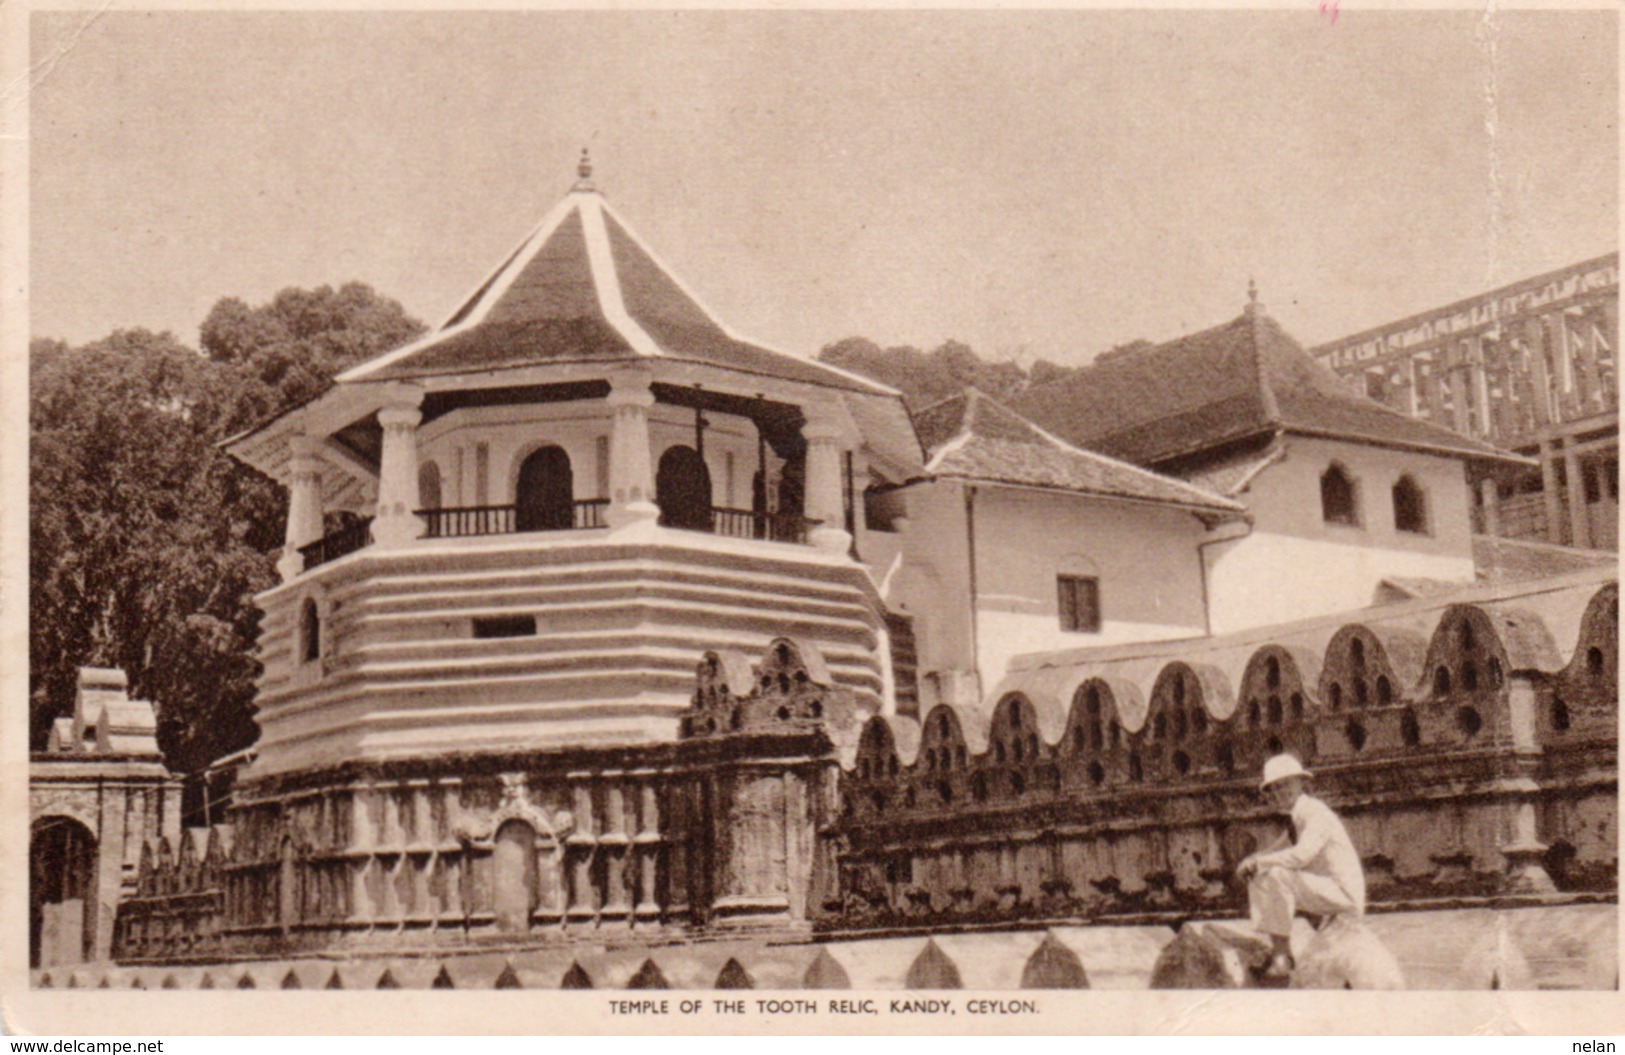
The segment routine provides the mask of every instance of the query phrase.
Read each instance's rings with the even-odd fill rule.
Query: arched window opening
[[[1434,692],[1436,696],[1442,696],[1448,694],[1451,688],[1451,680],[1448,668],[1442,665],[1436,669],[1434,679]]]
[[[1353,683],[1353,688],[1356,706],[1361,707],[1365,707],[1368,703],[1369,698],[1368,693],[1367,682],[1363,679],[1356,679]]]
[[[1023,795],[1026,790],[1025,780],[1020,772],[1012,772],[1011,777],[1011,785],[1013,794],[1017,796]]]
[[[1366,742],[1366,733],[1362,725],[1357,721],[1351,718],[1346,725],[1344,731],[1346,740],[1353,751],[1358,752],[1363,749]]]
[[[1363,671],[1365,666],[1365,647],[1363,641],[1357,637],[1350,642],[1350,661],[1352,669],[1356,671]]]
[[[1328,701],[1330,709],[1334,711],[1341,709],[1342,701],[1342,688],[1340,683],[1334,682],[1329,686],[1328,693]]]
[[[1320,478],[1320,484],[1323,520],[1328,523],[1359,527],[1359,519],[1355,485],[1345,470],[1340,465],[1332,464]]]
[[[1255,726],[1259,725],[1262,719],[1261,707],[1258,700],[1254,699],[1249,701],[1248,712],[1248,725]]]
[[[1188,754],[1182,751],[1176,751],[1172,758],[1173,766],[1180,775],[1186,775],[1189,771],[1191,767],[1191,760]]]
[[[1410,475],[1404,475],[1393,485],[1392,492],[1394,518],[1396,531],[1417,534],[1426,534],[1428,530],[1426,494]]]
[[[1183,677],[1175,675],[1173,689],[1173,700],[1176,705],[1182,706],[1185,700],[1185,686]]]
[[[1376,685],[1376,698],[1379,706],[1389,706],[1392,702],[1392,689],[1390,681],[1384,674],[1377,678]]]
[[[1554,697],[1551,702],[1550,712],[1551,716],[1551,723],[1555,731],[1562,732],[1567,731],[1571,725],[1570,713],[1565,701],[1558,697]]]
[[[1105,779],[1105,772],[1103,766],[1098,762],[1094,762],[1089,765],[1088,770],[1088,775],[1092,784],[1099,785],[1103,783]]]
[[[1482,729],[1482,719],[1478,711],[1471,707],[1462,707],[1457,711],[1456,719],[1458,727],[1465,737],[1472,738]]]
[[[311,663],[319,659],[321,648],[320,614],[315,600],[306,598],[301,608],[300,627],[300,657],[302,663]]]
[[[1588,674],[1593,677],[1601,676],[1604,672],[1605,666],[1604,655],[1600,648],[1593,646],[1588,649],[1586,655],[1586,669]]]
[[[1281,677],[1280,664],[1277,658],[1272,656],[1267,659],[1266,666],[1266,683],[1269,688],[1279,688]]]
[[[567,453],[559,446],[549,445],[539,448],[526,457],[520,468],[516,489],[516,529],[521,532],[570,529],[573,525],[573,470]]]
[[[1477,667],[1469,660],[1463,663],[1461,670],[1461,681],[1464,691],[1476,691],[1478,687]]]
[[[1131,781],[1138,782],[1143,781],[1143,767],[1139,754],[1131,754],[1129,761],[1129,774]]]
[[[1220,769],[1227,774],[1233,774],[1235,770],[1234,747],[1228,739],[1220,743],[1216,749],[1216,760]]]
[[[1283,743],[1279,737],[1272,735],[1266,740],[1266,749],[1269,754],[1273,755],[1282,753],[1284,749]]]
[[[1475,641],[1473,630],[1470,621],[1463,619],[1459,626],[1458,633],[1460,647],[1464,650],[1473,650]]]
[[[660,523],[666,526],[692,530],[709,531],[713,530],[712,486],[709,471],[702,456],[692,447],[677,445],[667,449],[661,456],[656,473],[656,500],[661,512]]]
[[[419,500],[419,508],[426,510],[436,510],[442,507],[441,479],[438,466],[434,461],[425,461],[420,464],[418,472]]]
[[[1300,693],[1294,692],[1289,699],[1291,715],[1294,721],[1299,721],[1303,719],[1305,709],[1304,696]]]

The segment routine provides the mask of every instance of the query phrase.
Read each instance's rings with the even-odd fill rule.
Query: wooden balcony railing
[[[337,559],[367,546],[371,541],[370,529],[373,518],[365,518],[326,535],[322,538],[299,548],[304,560],[304,570],[309,570],[320,565]]]
[[[515,506],[477,506],[421,510],[417,513],[426,523],[425,538],[467,537],[537,531],[594,529],[606,526],[605,513],[610,502],[607,498],[573,501],[567,515],[562,508],[522,508]]]
[[[566,523],[563,510],[524,509],[514,506],[479,506],[418,510],[425,524],[424,538],[470,537],[544,531],[606,528],[609,499],[601,498],[571,502]],[[821,522],[795,514],[767,513],[719,507],[711,509],[710,525],[672,525],[729,537],[805,544],[810,530]],[[306,571],[370,545],[371,517],[329,534],[300,548]]]
[[[712,509],[713,519],[712,533],[734,538],[757,539],[806,544],[809,532],[821,522],[795,514],[758,512],[750,510],[717,507]]]

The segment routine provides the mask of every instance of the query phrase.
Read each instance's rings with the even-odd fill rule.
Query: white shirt
[[[1259,855],[1256,859],[1259,864],[1278,865],[1330,878],[1349,898],[1362,915],[1365,907],[1365,882],[1359,856],[1340,818],[1324,802],[1302,793],[1293,805],[1290,815],[1297,840],[1292,846]]]

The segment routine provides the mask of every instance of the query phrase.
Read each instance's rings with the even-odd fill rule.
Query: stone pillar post
[[[322,462],[318,454],[319,442],[307,436],[295,436],[290,439],[291,454],[290,467],[289,504],[284,551],[276,566],[283,581],[291,580],[304,570],[304,562],[298,548],[320,539],[323,534],[322,483]]]
[[[1500,533],[1498,510],[1498,490],[1497,481],[1492,477],[1486,477],[1480,481],[1480,491],[1483,514],[1483,532],[1486,536],[1499,537]]]
[[[1559,455],[1557,441],[1547,440],[1541,442],[1540,453],[1544,507],[1547,521],[1547,540],[1556,545],[1563,545],[1565,541],[1563,518],[1563,502],[1557,480],[1556,466]]]
[[[618,778],[610,777],[605,792],[605,821],[604,830],[598,839],[599,853],[605,856],[605,887],[602,917],[620,920],[628,919],[632,908],[628,869],[630,842],[625,829],[625,798],[623,786]]]
[[[658,901],[658,878],[661,844],[659,804],[657,790],[652,777],[646,775],[640,783],[640,805],[638,830],[635,840],[638,849],[639,871],[638,897],[635,913],[639,920],[657,920],[660,912]]]
[[[1419,405],[1417,391],[1416,365],[1414,357],[1408,357],[1399,365],[1399,382],[1400,392],[1397,404],[1398,409],[1411,416],[1418,416]]]
[[[423,392],[419,389],[402,394],[399,400],[378,410],[378,419],[383,431],[377,510],[372,529],[375,544],[381,547],[395,547],[410,543],[421,536],[424,525],[416,513],[419,504],[418,483],[418,452],[415,429],[422,419],[419,407]]]
[[[834,555],[847,554],[853,539],[844,526],[845,516],[840,442],[844,432],[832,414],[809,408],[809,421],[802,431],[807,444],[805,498],[806,516],[822,523],[811,532],[810,541],[822,551]]]
[[[606,516],[607,523],[613,529],[653,524],[661,512],[654,501],[655,493],[647,413],[655,400],[650,388],[651,376],[644,371],[624,370],[610,376],[611,391],[607,399],[613,414],[609,460],[610,504]]]
[[[1589,548],[1591,544],[1589,519],[1585,487],[1584,468],[1574,447],[1575,440],[1571,438],[1564,443],[1564,460],[1566,480],[1567,501],[1570,523],[1571,546]]]

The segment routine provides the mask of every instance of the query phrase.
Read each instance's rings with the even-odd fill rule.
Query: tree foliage
[[[232,299],[219,302],[203,327],[207,357],[168,334],[126,329],[80,348],[42,339],[31,345],[30,468],[30,644],[31,734],[40,747],[55,716],[70,713],[79,666],[117,666],[130,676],[132,694],[157,704],[160,743],[172,768],[190,770],[253,741],[251,708],[259,614],[252,596],[274,583],[286,499],[274,484],[226,456],[216,445],[222,438],[324,390],[335,372],[415,336],[422,328],[391,301],[356,283],[339,289],[287,290],[257,309]]]
[[[1046,361],[1036,362],[1031,375],[1014,361],[984,361],[968,346],[952,339],[928,353],[911,346],[882,347],[864,337],[852,337],[823,347],[819,360],[868,376],[900,390],[909,408],[916,411],[973,386],[998,399],[1009,399],[1034,384],[1056,380],[1071,372]]]

